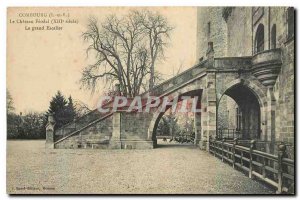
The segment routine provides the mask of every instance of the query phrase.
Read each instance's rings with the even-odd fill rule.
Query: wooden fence
[[[233,143],[226,142],[223,138],[223,141],[210,139],[209,144],[209,151],[215,156],[220,158],[224,162],[231,164],[233,168],[240,169],[248,174],[249,178],[253,178],[255,177],[277,188],[276,193],[280,194],[283,193],[294,193],[294,173],[295,175],[294,166],[294,160],[285,157],[286,153],[286,147],[283,143],[278,145],[278,156],[271,154],[262,151],[256,150],[256,141],[251,139],[250,146],[251,147],[247,147],[238,145],[238,139],[235,139]]]

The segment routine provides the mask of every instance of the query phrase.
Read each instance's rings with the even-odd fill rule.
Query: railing
[[[266,86],[272,86],[274,85],[279,74],[281,69],[282,62],[281,53],[281,49],[280,48],[276,49],[272,49],[260,52],[252,57],[252,65],[251,72],[260,82]]]
[[[217,134],[217,139],[235,139],[233,138],[244,139],[257,138],[259,135],[260,130],[258,129],[243,129],[239,130],[235,129],[218,129]]]
[[[91,122],[103,117],[103,114],[101,113],[96,109],[79,118],[63,126],[56,130],[55,131],[55,141],[57,141],[78,130],[86,126]]]
[[[233,168],[237,168],[244,171],[244,172],[248,173],[249,178],[253,178],[255,177],[277,188],[276,192],[280,194],[284,192],[289,193],[294,193],[293,189],[294,183],[294,161],[286,157],[286,146],[283,144],[278,145],[278,156],[274,155],[264,152],[256,150],[256,141],[252,139],[250,147],[246,147],[237,145],[238,140],[236,138],[233,143],[229,143],[224,140],[220,141],[211,139],[209,141],[209,151],[215,156],[221,158],[222,162],[226,162],[232,165]]]
[[[167,80],[154,87],[151,92],[151,95],[154,96],[158,96],[171,90],[186,82],[187,82],[205,71],[207,67],[207,60],[205,60],[200,63],[199,63],[194,66]],[[150,91],[147,91],[139,95],[142,97],[148,96]]]
[[[215,58],[214,67],[218,70],[247,70],[251,68],[251,62],[252,56],[247,56],[245,57],[223,57]]]
[[[86,124],[79,126],[75,126],[78,128],[76,128],[72,131],[67,134],[63,135],[63,137],[59,137],[59,139],[56,139],[54,143],[55,144],[56,144],[73,135],[76,134],[80,133],[81,131],[92,126],[101,121],[108,118],[108,117],[112,116],[113,113],[111,111],[110,113],[92,121],[87,124]]]
[[[274,142],[268,141],[256,140],[256,150],[263,151],[263,152],[270,151],[272,147],[274,147],[276,144]],[[251,140],[247,139],[238,139],[238,143],[237,144],[241,146],[248,147],[248,149],[251,145]],[[234,140],[228,139],[230,140],[226,139],[225,142],[230,143],[234,143]]]
[[[190,80],[197,75],[200,74],[205,71],[206,63],[206,61],[204,61],[200,63],[187,70],[172,78],[171,78],[160,84],[155,87],[154,88],[151,95],[155,95],[158,96],[163,93],[169,91],[180,84],[186,82]],[[101,118],[106,115],[101,114],[97,109],[96,109],[79,118],[63,126],[56,130],[55,131],[55,141],[57,141],[89,125],[90,122],[96,121],[100,118]],[[147,95],[149,91],[147,91],[139,95],[143,97]],[[110,102],[106,103],[109,104]]]
[[[281,48],[276,48],[278,49],[272,49],[263,51],[256,54],[252,57],[252,62],[253,68],[251,69],[255,69],[258,66],[268,64],[280,64],[282,63],[281,56]]]

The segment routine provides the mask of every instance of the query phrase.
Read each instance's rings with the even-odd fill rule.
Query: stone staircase
[[[82,129],[87,128],[88,125],[93,122],[104,117],[102,113],[98,112],[98,110],[96,109],[79,118],[61,127],[55,131],[55,138],[54,136],[55,141],[58,141],[67,136]]]
[[[54,133],[54,143],[55,147],[59,147],[59,144],[66,140],[72,136],[72,140],[78,142],[78,145],[81,146],[80,142],[78,138],[84,135],[90,135],[88,134],[81,134],[81,133],[94,126],[100,123],[107,118],[112,117],[113,113],[111,112],[105,113],[101,113],[96,109],[83,116],[65,125],[58,129]],[[143,99],[150,95],[155,96],[163,96],[168,95],[168,93],[181,87],[182,87],[195,79],[199,78],[199,76],[206,71],[207,61],[202,61],[202,62],[190,68],[174,77],[171,78],[158,85],[152,90],[151,95],[148,90],[140,95]],[[100,140],[98,137],[98,143]],[[81,141],[87,141],[86,139]],[[95,133],[98,131],[96,129]]]
[[[111,116],[112,116],[113,113],[109,113],[105,115],[100,113],[98,110],[94,110],[89,113],[78,119],[66,125],[55,131],[55,138],[56,138],[54,142],[55,145],[63,141],[72,136],[77,135],[84,136],[89,134],[81,134],[83,131],[94,126],[98,123],[106,119]],[[97,130],[92,130],[88,132],[93,132],[95,135],[97,132]]]

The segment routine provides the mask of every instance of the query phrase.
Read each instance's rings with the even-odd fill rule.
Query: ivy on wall
[[[233,7],[224,7],[222,11],[222,15],[223,19],[227,22],[228,18],[231,14],[233,10]]]

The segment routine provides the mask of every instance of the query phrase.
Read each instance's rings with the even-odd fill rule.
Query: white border
[[[7,7],[39,6],[294,6],[299,11],[299,7],[300,1],[292,0],[274,0],[270,1],[254,0],[249,1],[233,0],[222,1],[212,0],[199,1],[193,0],[186,0],[182,1],[178,0],[167,1],[157,0],[147,0],[149,1],[133,0],[130,1],[114,0],[99,1],[95,0],[62,0],[58,1],[44,0],[29,0],[25,1],[19,0],[11,0],[9,1],[1,1],[0,8],[0,22],[1,28],[0,37],[0,60],[1,64],[0,71],[0,118],[0,125],[1,129],[0,140],[0,146],[1,150],[0,159],[1,163],[0,170],[0,199],[16,198],[14,197],[16,196],[10,197],[6,194],[6,109],[6,44],[6,11]],[[34,197],[40,199],[50,199],[52,196],[43,196],[41,197]],[[297,178],[297,192],[299,192],[299,175]],[[31,196],[26,196],[21,199],[29,199],[34,198]],[[296,77],[300,78],[300,70],[298,70],[296,76]],[[297,92],[299,95],[299,86],[297,83]],[[298,134],[297,141],[298,145],[300,136]],[[67,197],[56,197],[60,200]],[[299,118],[298,116],[296,127],[299,123]],[[200,197],[207,200],[210,197]],[[297,27],[299,27],[299,20],[297,20]],[[298,11],[296,16],[300,17]],[[299,50],[297,53],[297,57],[299,57]],[[297,158],[299,157],[299,153],[297,151]],[[187,197],[181,197],[179,198],[187,199]],[[122,198],[130,199],[126,196]],[[220,198],[215,196],[210,198]],[[75,198],[73,196],[67,198]],[[297,47],[299,42],[297,41]],[[162,197],[158,198],[162,200]],[[299,103],[298,99],[297,103]]]

